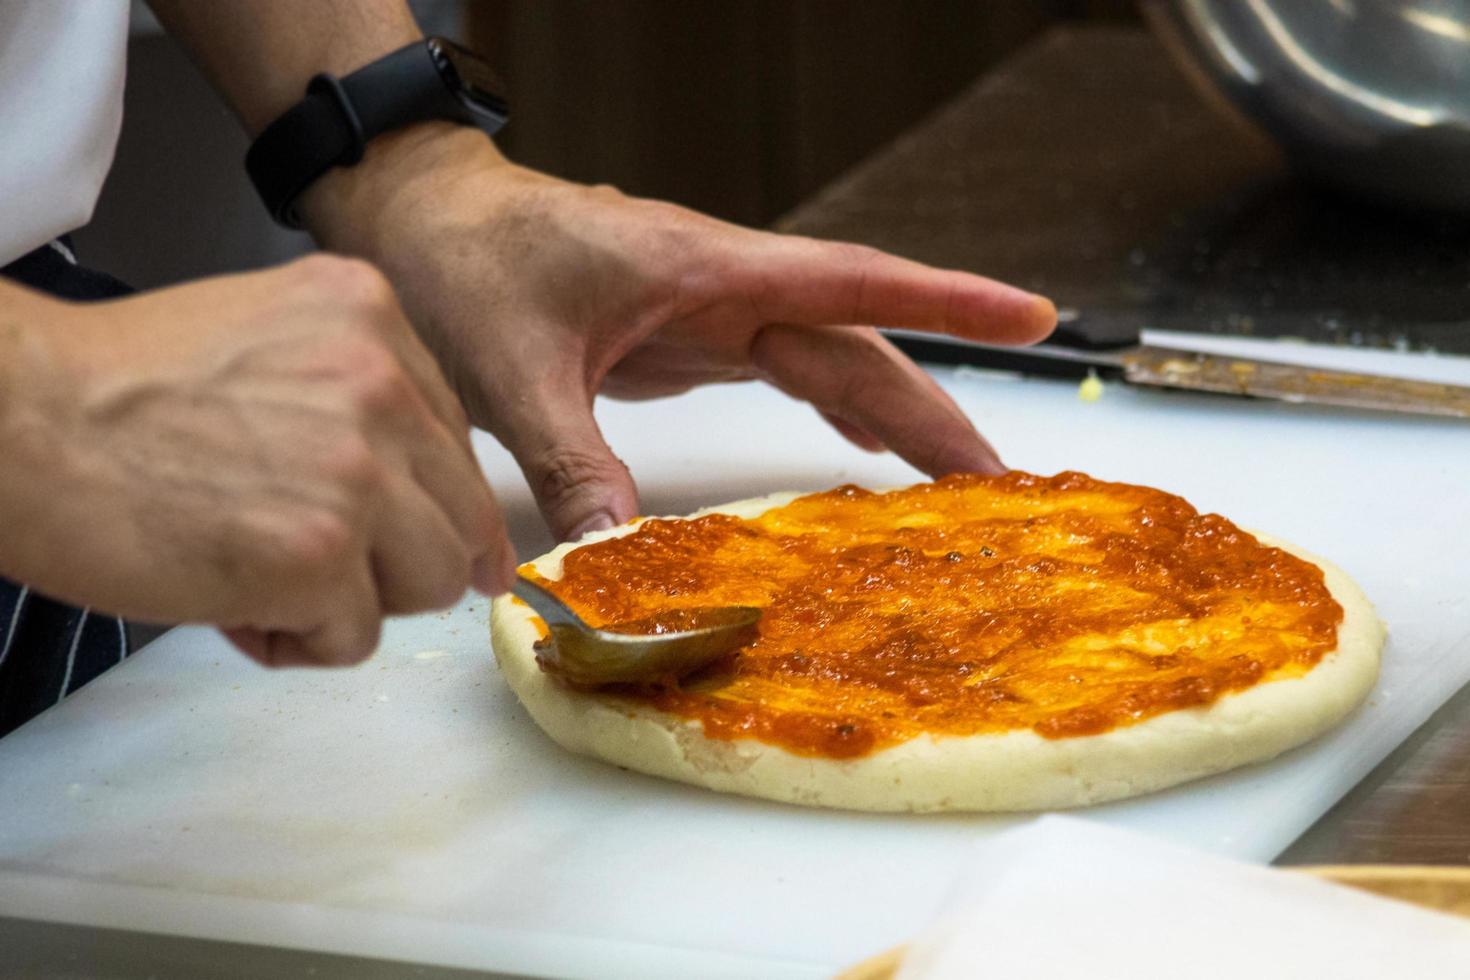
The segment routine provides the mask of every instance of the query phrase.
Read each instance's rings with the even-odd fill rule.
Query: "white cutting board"
[[[252,666],[204,628],[179,629],[0,743],[0,914],[554,976],[817,977],[915,934],[941,907],[960,850],[1015,818],[877,816],[815,811],[718,795],[567,756],[540,735],[495,674],[486,634],[486,601],[472,598],[450,613],[394,622],[376,659],[353,671],[270,673]],[[963,371],[939,377],[1015,466],[1046,473],[1065,468],[1168,488],[1245,526],[1271,531],[1338,562],[1361,583],[1392,628],[1382,682],[1367,706],[1334,734],[1276,761],[1128,803],[1096,808],[1089,815],[1230,855],[1266,861],[1295,838],[1470,676],[1470,424],[1108,388],[1100,403],[1081,403],[1069,383],[1012,380]],[[909,482],[917,476],[897,461],[849,450],[806,409],[758,386],[732,386],[642,405],[601,405],[606,435],[641,479],[647,512],[670,513],[778,489]],[[525,556],[548,543],[512,464],[488,439],[479,445]],[[1470,360],[1341,352],[1352,365],[1470,383]]]

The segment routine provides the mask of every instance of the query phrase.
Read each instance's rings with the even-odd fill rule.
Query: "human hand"
[[[927,474],[1005,469],[994,451],[939,385],[866,324],[909,327],[999,343],[1031,343],[1052,330],[1056,313],[1048,300],[978,276],[929,268],[866,248],[745,230],[672,205],[555,180],[506,163],[487,140],[472,131],[423,129],[382,142],[362,171],[336,171],[306,195],[304,211],[316,235],[332,248],[366,255],[382,266],[476,422],[493,433],[515,455],[553,532],[566,539],[623,521],[637,513],[636,491],[627,471],[603,440],[591,413],[596,393],[638,399],[673,394],[703,383],[761,379],[813,405],[840,433],[865,450],[891,449]]]
[[[404,317],[385,278],[361,261],[317,256],[264,272],[213,279],[112,302],[76,306],[34,297],[19,315],[38,322],[10,403],[13,438],[0,483],[0,571],[54,596],[147,621],[216,623],[249,656],[267,665],[352,663],[373,652],[383,616],[450,605],[471,581],[486,593],[507,589],[515,566],[491,492],[471,453],[464,412]]]

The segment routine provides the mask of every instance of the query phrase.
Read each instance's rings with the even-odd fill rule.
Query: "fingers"
[[[588,395],[572,386],[547,386],[535,395],[515,404],[496,434],[514,455],[528,482],[546,522],[558,540],[574,540],[587,533],[623,523],[637,515],[637,492],[628,470],[607,445],[595,421]]]
[[[515,577],[517,564],[513,548],[510,544],[503,516],[478,465],[451,454],[418,453],[414,463],[414,473],[419,486],[425,489],[442,510],[470,562],[470,584],[484,595],[493,596],[509,591]],[[473,472],[461,476],[466,467]]]
[[[870,324],[943,333],[988,343],[1029,344],[1044,338],[1056,325],[1056,312],[1051,300],[993,280],[963,272],[936,269],[863,246],[756,232],[758,239],[736,265],[750,277],[744,287],[762,322],[816,325]]]
[[[314,301],[322,306],[324,318],[336,318],[353,328],[364,325],[376,344],[386,347],[393,356],[395,367],[406,375],[433,413],[455,437],[468,453],[469,447],[467,418],[462,406],[448,384],[437,362],[412,327],[388,278],[375,267],[363,261],[318,253],[295,261],[291,265]],[[265,281],[262,288],[277,288],[273,281]]]
[[[996,453],[955,404],[931,378],[871,328],[776,326],[764,328],[757,336],[751,352],[753,362],[767,380],[791,396],[809,401],[836,425],[838,420],[862,435],[852,440],[864,449],[863,435],[885,446],[931,477],[953,472],[1003,473],[1006,469]]]
[[[281,638],[291,636],[288,634],[250,628],[222,630],[226,639],[249,658],[262,666],[274,669],[292,667],[314,667],[337,666],[338,664],[320,661],[309,656],[299,648],[282,642]],[[348,664],[358,662],[352,659]]]
[[[404,368],[434,415],[452,436],[457,444],[472,458],[468,419],[462,404],[450,387],[436,360],[414,333],[403,314],[394,307],[398,321],[390,331],[389,341]]]
[[[516,563],[502,515],[482,470],[469,450],[461,452],[446,429],[429,422],[433,438],[413,440],[408,466],[413,478],[413,487],[400,490],[400,496],[417,510],[410,489],[422,490],[434,507],[420,512],[425,538],[414,542],[411,523],[406,534],[399,537],[404,546],[422,554],[425,561],[454,564],[455,555],[461,551],[468,565],[470,585],[490,597],[508,591],[514,580]],[[439,606],[452,604],[464,590],[463,581],[456,587],[442,583],[431,592],[450,597]],[[439,538],[441,550],[424,552],[422,547],[429,537]],[[448,541],[436,532],[448,530]],[[416,609],[437,608],[432,602]]]
[[[409,431],[400,433],[399,445],[409,444],[413,473],[419,484],[442,509],[467,552],[474,587],[490,596],[507,591],[513,581],[516,563],[497,505],[473,454],[466,411],[445,378],[437,361],[415,333],[385,276],[370,268],[358,271],[363,282],[354,284],[360,300],[376,321],[380,334],[412,384],[406,400],[426,407],[428,415],[399,410],[398,421],[411,420]],[[443,540],[440,560],[425,567],[419,586],[403,581],[390,592],[392,611],[416,611],[436,606],[424,603],[427,595],[453,596],[438,605],[448,605],[464,591],[447,585],[443,563],[455,563],[456,552]],[[395,587],[402,578],[391,571],[407,562],[402,557],[379,564]],[[422,518],[442,527],[442,521],[425,511]],[[440,538],[425,524],[426,536]],[[412,535],[398,535],[408,545]],[[421,546],[417,553],[429,558]]]
[[[374,615],[369,619],[351,621],[334,620],[311,632],[300,634],[273,632],[267,634],[267,650],[263,663],[270,667],[311,666],[350,666],[364,661],[371,657],[376,648],[380,634],[381,620]]]
[[[865,430],[840,417],[824,411],[818,411],[823,419],[852,444],[865,451],[872,452],[882,452],[887,448],[882,441]]]
[[[334,598],[323,606],[324,618],[318,625],[300,632],[273,632],[268,635],[266,658],[270,666],[283,666],[296,664],[349,665],[368,659],[375,650],[380,636],[382,616],[381,601],[368,561],[361,561],[350,566],[342,576]]]
[[[266,632],[255,628],[225,628],[220,631],[230,644],[251,659],[264,665],[264,659],[267,653],[268,645]]]
[[[490,595],[508,590],[514,575],[514,559],[494,497],[473,455],[465,412],[430,354],[414,333],[385,278],[369,267],[354,266],[338,287],[376,327],[372,347],[357,346],[354,360],[343,347],[342,358],[357,370],[354,385],[374,453],[381,465],[357,467],[382,477],[367,481],[371,492],[384,497],[377,539],[373,541],[373,563],[387,613],[413,612],[450,605],[461,595],[473,572],[476,587]]]
[[[383,613],[406,614],[447,607],[461,598],[468,583],[491,597],[508,591],[515,576],[515,558],[501,515],[483,475],[475,463],[458,452],[440,426],[437,440],[425,439],[417,443],[405,473],[387,476],[390,506],[383,510],[372,541],[372,566]]]
[[[393,488],[394,506],[385,510],[373,540],[371,561],[381,612],[387,614],[408,614],[451,606],[462,596],[470,578],[472,559],[464,540],[437,501],[410,479],[400,479],[401,486]]]
[[[313,271],[316,287],[339,300],[345,335],[336,346],[337,366],[348,374],[349,421],[358,435],[341,439],[326,473],[340,488],[339,519],[349,530],[351,561],[366,568],[367,581],[353,588],[358,616],[333,616],[314,630],[287,629],[256,636],[231,636],[252,655],[269,664],[339,662],[367,636],[361,591],[371,596],[372,640],[383,616],[418,612],[453,604],[471,582],[489,595],[507,591],[514,575],[514,556],[490,488],[473,455],[465,413],[431,355],[412,330],[386,278],[366,264],[332,259]],[[334,588],[335,576],[308,576],[317,588]]]
[[[225,629],[222,633],[236,648],[263,666],[275,668],[297,666],[346,666],[362,662],[372,655],[380,637],[381,615],[376,587],[366,563],[361,563],[341,578],[331,600],[322,607],[323,619],[319,624],[303,631],[267,630],[246,627]]]

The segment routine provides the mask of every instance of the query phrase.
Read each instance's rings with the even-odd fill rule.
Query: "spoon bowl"
[[[754,639],[761,613],[759,608],[741,606],[680,609],[646,619],[594,628],[586,623],[549,590],[519,575],[511,591],[534,609],[547,624],[551,636],[537,644],[536,655],[543,668],[576,686],[595,687],[611,684],[649,684],[681,678],[722,658],[738,647]]]

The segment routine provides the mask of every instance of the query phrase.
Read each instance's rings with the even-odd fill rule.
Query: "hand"
[[[333,248],[368,255],[389,273],[410,315],[459,392],[474,422],[494,433],[516,457],[553,532],[570,539],[636,515],[637,497],[629,474],[603,440],[591,413],[595,394],[642,399],[675,393],[699,384],[762,379],[811,404],[842,434],[865,450],[891,449],[926,473],[1004,470],[995,452],[935,382],[865,323],[909,327],[999,343],[1033,343],[1052,329],[1056,315],[1050,301],[977,276],[933,269],[866,248],[745,230],[669,204],[631,199],[613,190],[564,183],[503,162],[489,142],[471,131],[420,129],[376,147],[362,172],[338,171],[306,195],[306,214],[319,238]]]
[[[22,420],[4,469],[23,479],[0,483],[0,559],[5,573],[61,598],[140,619],[218,623],[237,646],[265,665],[354,663],[373,652],[383,616],[445,606],[457,600],[470,580],[488,593],[505,590],[514,562],[493,497],[471,453],[465,415],[379,273],[357,260],[313,257],[275,270],[205,281],[104,304],[33,303],[36,340],[9,417]]]

